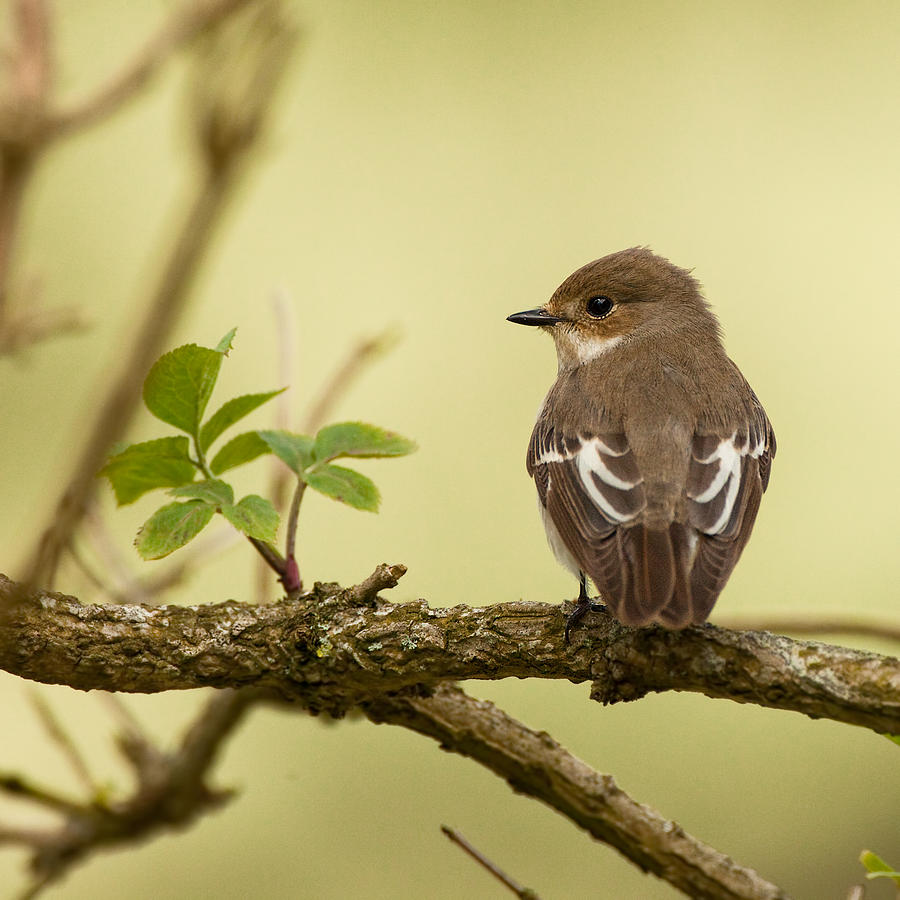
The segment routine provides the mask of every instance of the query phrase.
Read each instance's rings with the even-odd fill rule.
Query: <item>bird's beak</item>
[[[537,308],[513,314],[507,317],[507,321],[517,324],[532,326],[552,326],[562,321],[562,319],[551,314],[543,308]]]

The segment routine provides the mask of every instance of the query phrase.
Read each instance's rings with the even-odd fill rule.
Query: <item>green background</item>
[[[236,393],[279,387],[272,294],[286,292],[295,313],[291,403],[298,416],[354,340],[391,326],[402,339],[343,399],[335,417],[369,420],[417,439],[421,450],[408,459],[361,463],[385,497],[377,518],[310,495],[303,507],[300,543],[305,578],[354,584],[382,561],[406,563],[410,571],[391,596],[445,605],[570,598],[576,587],[547,550],[523,460],[533,416],[556,371],[551,341],[505,322],[506,314],[541,304],[572,269],[607,252],[642,243],[695,272],[723,323],[727,346],[764,403],[778,435],[779,451],[752,542],[712,617],[777,612],[894,614],[900,579],[897,527],[900,174],[900,7],[895,3],[515,3],[347,2],[304,0],[294,7],[305,38],[278,105],[273,132],[229,214],[174,340],[212,344],[234,324],[239,332],[212,405]],[[404,730],[257,710],[226,749],[215,779],[240,788],[240,799],[186,833],[163,837],[138,850],[94,856],[48,897],[501,897],[505,892],[439,833],[441,822],[454,826],[520,881],[548,897],[665,898],[676,893],[472,764]],[[589,702],[587,686],[533,681],[469,685],[533,727],[547,731],[634,796],[801,898],[838,898],[863,875],[856,856],[866,846],[899,864],[900,749],[868,731],[701,697],[669,694],[607,709]],[[47,518],[110,374],[139,321],[139,309],[194,173],[185,125],[182,61],[142,99],[111,121],[58,146],[39,170],[25,220],[16,274],[52,306],[75,305],[92,321],[90,330],[0,361],[1,568],[12,573]],[[81,96],[139,47],[172,4],[56,3],[62,96]],[[34,718],[24,681],[0,677],[4,717],[0,765],[74,792],[77,786]],[[124,787],[128,778],[111,749],[112,720],[96,696],[40,688],[85,747],[100,779]],[[196,575],[175,600],[194,603],[252,596],[253,566],[240,544]],[[187,694],[127,698],[129,706],[161,740],[173,740],[204,699]],[[154,498],[118,513],[104,487],[104,507],[125,548]],[[9,850],[0,859],[0,893],[24,883],[23,857]],[[259,490],[269,473],[261,460],[236,480],[245,490]],[[58,587],[90,600],[91,588],[69,568]],[[3,803],[3,822],[39,822],[34,810]],[[145,412],[133,438],[161,433]],[[879,882],[868,896],[889,897],[890,886]],[[265,407],[248,422],[269,425]]]

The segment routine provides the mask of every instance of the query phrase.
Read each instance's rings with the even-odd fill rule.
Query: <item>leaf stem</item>
[[[285,553],[288,570],[285,574],[287,578],[282,580],[287,591],[297,591],[302,590],[302,580],[300,575],[295,553],[297,528],[300,507],[307,484],[302,478],[298,477],[291,503],[288,516]]]
[[[284,583],[288,568],[285,561],[276,549],[266,542],[248,535],[247,539],[256,549],[267,564],[279,575],[279,579]]]
[[[199,437],[199,431],[195,430],[191,435],[197,459],[192,461],[208,480],[213,480],[215,477],[209,468],[205,455],[201,447]]]
[[[293,574],[296,570],[296,564],[291,565],[290,558],[286,561],[277,550],[265,541],[247,535],[248,540],[258,552],[266,563],[278,576],[287,591],[299,590],[299,587],[292,587],[294,580]],[[197,460],[192,460],[202,472],[206,478],[212,480],[216,477],[210,470],[199,442],[199,432],[192,435]],[[221,514],[221,509],[217,508],[216,512]]]

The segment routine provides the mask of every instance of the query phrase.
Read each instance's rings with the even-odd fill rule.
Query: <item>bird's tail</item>
[[[619,530],[618,537],[621,579],[619,597],[603,598],[609,600],[616,618],[624,624],[638,626],[659,623],[670,629],[680,629],[695,623],[695,614],[690,583],[691,554],[686,527],[679,523],[671,523],[667,528],[654,528],[641,524]]]

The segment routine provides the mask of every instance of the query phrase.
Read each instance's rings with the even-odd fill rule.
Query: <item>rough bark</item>
[[[395,585],[404,567],[381,566],[366,582],[352,589],[318,583],[310,593],[262,607],[231,601],[203,606],[84,605],[74,597],[26,588],[0,576],[0,669],[40,682],[67,684],[75,688],[148,693],[205,686],[262,688],[317,711],[339,714],[372,698],[417,685],[434,686],[451,680],[540,677],[592,683],[592,698],[604,703],[635,699],[653,691],[682,690],[837,720],[883,732],[900,732],[900,662],[896,658],[761,632],[736,632],[708,625],[679,632],[623,627],[604,614],[591,614],[567,646],[563,639],[564,610],[555,604],[516,602],[484,607],[430,608],[424,600],[392,605],[376,597],[378,590]]]

